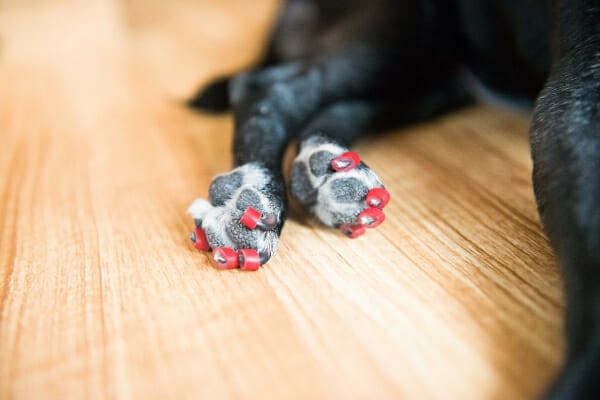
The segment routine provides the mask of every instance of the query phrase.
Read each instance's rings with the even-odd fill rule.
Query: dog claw
[[[359,214],[358,219],[359,224],[367,228],[374,228],[380,225],[385,219],[385,215],[381,209],[377,208],[368,208]]]
[[[254,230],[260,222],[262,216],[260,212],[252,207],[248,207],[239,221],[250,230]]]
[[[232,269],[237,268],[239,264],[239,260],[238,255],[236,251],[230,248],[215,248],[213,254],[213,258],[218,268],[223,269]]]
[[[190,235],[190,238],[193,243],[195,248],[202,251],[209,251],[210,249],[210,245],[206,236],[206,234],[204,230],[200,228],[196,228]]]
[[[344,224],[340,226],[340,231],[345,235],[350,238],[356,238],[364,234],[366,231],[364,227],[360,225],[354,225]]]
[[[373,208],[383,209],[388,203],[390,199],[390,194],[386,189],[382,188],[372,188],[367,194],[366,198],[366,202],[369,207],[375,207]]]
[[[354,152],[346,152],[333,159],[331,163],[331,166],[335,171],[340,172],[350,171],[351,170],[358,166],[360,162],[360,158],[358,154]]]
[[[274,214],[269,214],[263,215],[257,210],[252,207],[248,207],[240,219],[240,223],[248,228],[248,229],[253,230],[257,228],[264,230],[271,230],[275,228],[278,224],[278,217]]]
[[[216,265],[220,269],[234,269],[239,267],[240,269],[248,271],[257,271],[261,265],[261,261],[262,259],[257,250],[251,249],[242,249],[236,252],[234,249],[228,248],[216,248],[213,253],[213,259]]]
[[[256,250],[252,249],[241,249],[238,253],[239,265],[242,270],[250,271],[254,271],[258,270],[261,264],[261,258]]]

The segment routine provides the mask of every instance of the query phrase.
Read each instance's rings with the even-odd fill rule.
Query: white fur
[[[205,216],[212,208],[211,204],[207,201],[197,197],[187,209],[187,213],[191,215],[194,219],[198,219],[202,220]]]

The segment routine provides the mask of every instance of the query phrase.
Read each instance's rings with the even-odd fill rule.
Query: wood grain
[[[531,167],[527,142],[528,116],[488,107],[476,107],[360,142],[355,148],[386,184],[393,196],[384,225],[359,239],[349,240],[319,225],[294,205],[276,257],[258,273],[214,270],[206,255],[191,248],[187,236],[193,223],[184,212],[193,198],[206,195],[211,177],[230,168],[231,118],[199,115],[187,110],[182,103],[202,82],[242,67],[256,58],[276,9],[273,1],[234,1],[2,0],[0,7],[0,399],[368,399],[433,398],[480,399],[535,398],[557,370],[563,351],[561,331],[562,295],[559,272],[540,227],[530,183]]]

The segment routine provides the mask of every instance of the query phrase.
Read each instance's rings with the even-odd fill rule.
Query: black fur
[[[382,184],[369,172],[368,178],[349,178],[336,183],[334,192],[325,191],[320,164],[316,174],[309,174],[314,162],[332,145],[348,148],[360,133],[393,124],[425,119],[476,99],[475,80],[498,94],[534,104],[531,144],[534,165],[533,182],[542,222],[563,268],[567,298],[567,360],[563,370],[545,397],[552,399],[600,399],[600,0],[339,0],[289,0],[284,4],[264,61],[259,68],[215,83],[190,103],[201,108],[220,110],[231,104],[235,118],[234,158],[236,165],[261,165],[278,188],[262,195],[275,199],[282,216],[276,229],[279,233],[285,218],[285,194],[281,172],[282,155],[291,138],[299,138],[303,149],[294,168],[291,186],[309,207],[328,208],[329,214],[337,212],[339,187],[345,199],[353,188],[363,191]],[[319,196],[330,197],[321,205],[317,204]],[[347,212],[342,218],[355,218]]]

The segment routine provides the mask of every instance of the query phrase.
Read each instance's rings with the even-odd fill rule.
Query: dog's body
[[[300,150],[293,167],[290,185],[291,194],[329,227],[355,227],[371,221],[362,219],[367,192],[384,185],[364,163],[346,173],[331,170],[331,161],[344,153],[359,133],[395,124],[425,119],[473,100],[484,86],[499,95],[535,102],[531,132],[535,193],[543,224],[563,267],[567,297],[567,326],[568,352],[565,368],[549,392],[548,398],[600,398],[600,1],[596,0],[402,0],[359,1],[289,0],[283,7],[263,64],[258,69],[213,84],[192,102],[201,108],[222,108],[231,103],[235,118],[234,158],[237,168],[214,179],[210,189],[210,203],[198,201],[189,209],[205,232],[212,247],[257,248],[263,264],[273,255],[285,217],[286,192],[281,170],[281,159],[290,139],[299,138]],[[248,230],[239,223],[240,216],[249,205],[260,210],[265,217],[260,229]]]

